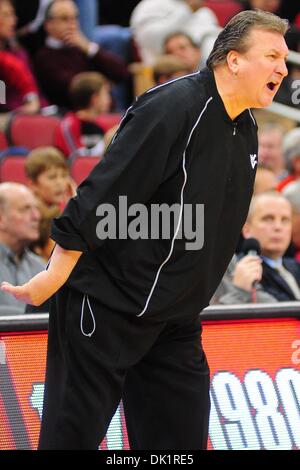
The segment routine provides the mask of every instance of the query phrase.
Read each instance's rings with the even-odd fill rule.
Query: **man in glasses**
[[[44,27],[47,35],[44,47],[39,50],[36,55],[35,60],[36,71],[41,85],[45,94],[51,102],[63,108],[70,108],[68,93],[69,86],[73,77],[79,73],[89,71],[95,71],[100,72],[110,80],[114,82],[126,81],[129,77],[129,73],[124,62],[113,54],[102,49],[99,45],[88,40],[79,29],[78,10],[74,2],[70,0],[54,1],[48,6],[45,16]]]

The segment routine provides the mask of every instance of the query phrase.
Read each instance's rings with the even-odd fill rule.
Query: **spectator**
[[[278,181],[283,179],[289,174],[285,166],[285,162],[283,152],[283,140],[284,130],[279,124],[275,123],[268,123],[263,125],[259,128],[258,135],[259,148],[258,149],[258,159],[260,163],[271,169],[274,173]]]
[[[258,9],[270,12],[275,14],[279,14],[281,5],[281,0],[250,0],[245,2],[244,1],[245,5],[244,10],[251,9]]]
[[[38,239],[40,215],[37,201],[31,190],[25,186],[17,183],[0,183],[0,254],[1,258],[0,269],[1,280],[11,282],[17,285],[26,282],[36,274],[44,269],[45,265],[41,258],[32,253],[28,248],[31,243]],[[24,311],[24,304],[7,295],[3,292],[0,292],[0,306],[17,307],[22,314]],[[2,312],[5,312],[2,307]]]
[[[10,0],[0,0],[0,50],[8,52],[18,59],[23,63],[24,69],[28,75],[31,75],[31,79],[37,90],[38,88],[33,73],[30,59],[26,50],[17,43],[15,28],[17,19],[12,1]],[[20,96],[12,90],[7,98],[7,108],[10,110],[14,110],[18,108],[23,104]]]
[[[195,43],[201,45],[204,61],[207,58],[218,33],[220,30],[216,16],[209,8],[203,6],[203,0],[141,0],[133,11],[131,18],[131,26],[135,40],[138,46],[141,56],[143,62],[153,65],[157,56],[163,53],[163,44],[165,37],[174,32],[181,30],[190,35]]]
[[[77,154],[96,156],[102,155],[106,146],[105,133],[101,125],[97,120],[101,114],[109,112],[111,103],[110,88],[106,79],[100,74],[96,72],[84,72],[75,76],[71,82],[70,91],[70,97],[72,105],[74,111],[67,114],[62,120],[57,130],[55,138],[55,145],[63,152],[66,157]]]
[[[188,73],[192,73],[200,69],[201,63],[201,50],[188,34],[183,33],[179,32],[175,32],[166,37],[164,44],[164,52],[167,54],[172,55],[183,62],[187,66]]]
[[[292,233],[292,210],[289,201],[283,196],[276,192],[266,192],[254,196],[251,203],[246,223],[243,229],[244,238],[256,238],[260,244],[261,250],[261,257],[247,255],[241,259],[234,257],[221,283],[212,299],[211,303],[232,304],[253,302],[253,282],[258,282],[256,289],[256,302],[262,302],[281,301],[300,300],[300,264],[292,258],[285,257],[284,255],[291,241]]]
[[[273,171],[271,170],[266,166],[259,164],[257,168],[254,185],[254,189],[252,193],[257,194],[268,191],[275,190],[277,186],[277,180],[275,175]]]
[[[68,167],[65,159],[62,153],[57,149],[53,147],[41,147],[32,150],[26,159],[25,166],[26,174],[29,180],[29,185],[38,199],[43,211],[43,207],[63,209],[69,198],[75,195],[74,183],[71,180]]]
[[[287,169],[289,173],[287,177],[282,180],[278,185],[278,190],[280,191],[286,186],[292,182],[300,178],[300,128],[295,128],[290,131],[284,136],[283,143],[283,151]]]
[[[264,193],[254,196],[250,206],[247,220],[243,230],[245,238],[253,237],[259,241],[261,247],[262,263],[263,271],[261,283],[265,290],[280,301],[300,300],[300,265],[294,259],[283,257],[291,241],[292,233],[292,210],[290,202],[283,196],[275,191],[269,193]]]
[[[78,17],[78,9],[72,0],[65,0],[63,1],[55,1],[51,3],[46,11],[44,26],[47,34],[45,45],[37,53],[35,59],[36,71],[42,88],[45,94],[53,104],[66,108],[70,108],[70,102],[68,94],[68,90],[73,77],[77,74],[86,71],[97,71],[102,73],[109,79],[118,82],[129,79],[129,73],[124,62],[116,56],[111,53],[105,51],[97,44],[89,41],[81,32],[79,28]]]
[[[259,282],[262,277],[262,262],[259,257],[247,255],[240,259],[235,254],[230,263],[222,280],[210,302],[211,305],[218,304],[227,305],[238,304],[253,303],[254,299],[253,294],[253,283],[256,283],[255,299],[257,303],[268,303],[277,302],[277,298],[267,292],[266,292]]]
[[[8,52],[0,51],[0,79],[5,83],[6,93],[6,105],[0,105],[0,112],[15,111],[23,113],[36,113],[40,107],[40,101],[38,96],[38,92],[35,81],[29,69],[25,67],[22,61],[10,53]]]
[[[288,199],[292,207],[293,216],[292,219],[292,244],[293,254],[296,260],[300,263],[300,181],[295,181],[285,187],[282,192],[284,196]]]
[[[174,56],[170,55],[160,55],[157,60],[153,67],[153,76],[155,84],[158,85],[162,84],[168,81],[187,74],[189,73],[188,67],[186,65],[182,60]]]

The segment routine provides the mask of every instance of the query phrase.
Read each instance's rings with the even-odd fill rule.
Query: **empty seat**
[[[73,158],[71,162],[71,175],[74,180],[78,186],[86,177],[87,177],[92,170],[101,159],[100,157],[80,156],[76,156],[78,157]]]
[[[215,14],[218,20],[221,27],[224,27],[231,18],[242,10],[241,5],[237,2],[233,0],[228,1],[226,0],[211,0],[206,2],[205,0],[204,5],[210,8]]]
[[[25,171],[25,162],[26,156],[19,156],[12,155],[4,157],[0,160],[0,182],[8,181],[11,182],[16,182],[24,184],[28,184],[28,180]]]
[[[9,138],[11,145],[27,147],[29,149],[33,149],[42,146],[50,146],[54,145],[54,133],[60,121],[58,117],[37,115],[15,115],[10,123],[8,131]]]
[[[1,130],[0,133],[0,151],[4,150],[8,147],[8,143],[5,135]]]

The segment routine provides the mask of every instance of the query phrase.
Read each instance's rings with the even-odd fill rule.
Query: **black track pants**
[[[39,449],[97,449],[105,434],[122,397],[131,449],[193,450],[206,448],[210,405],[209,398],[209,370],[201,344],[201,325],[198,318],[182,322],[158,322],[146,317],[131,317],[106,310],[94,299],[85,297],[78,292],[65,287],[51,300],[44,404]]]

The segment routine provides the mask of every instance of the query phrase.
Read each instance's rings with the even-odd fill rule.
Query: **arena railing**
[[[282,302],[266,304],[249,304],[224,306],[220,305],[209,306],[200,313],[200,316],[203,321],[228,320],[270,318],[300,318],[300,302],[297,301],[293,302]],[[44,330],[48,330],[48,325],[49,313],[40,313],[38,314],[0,315],[0,332],[35,331]]]

